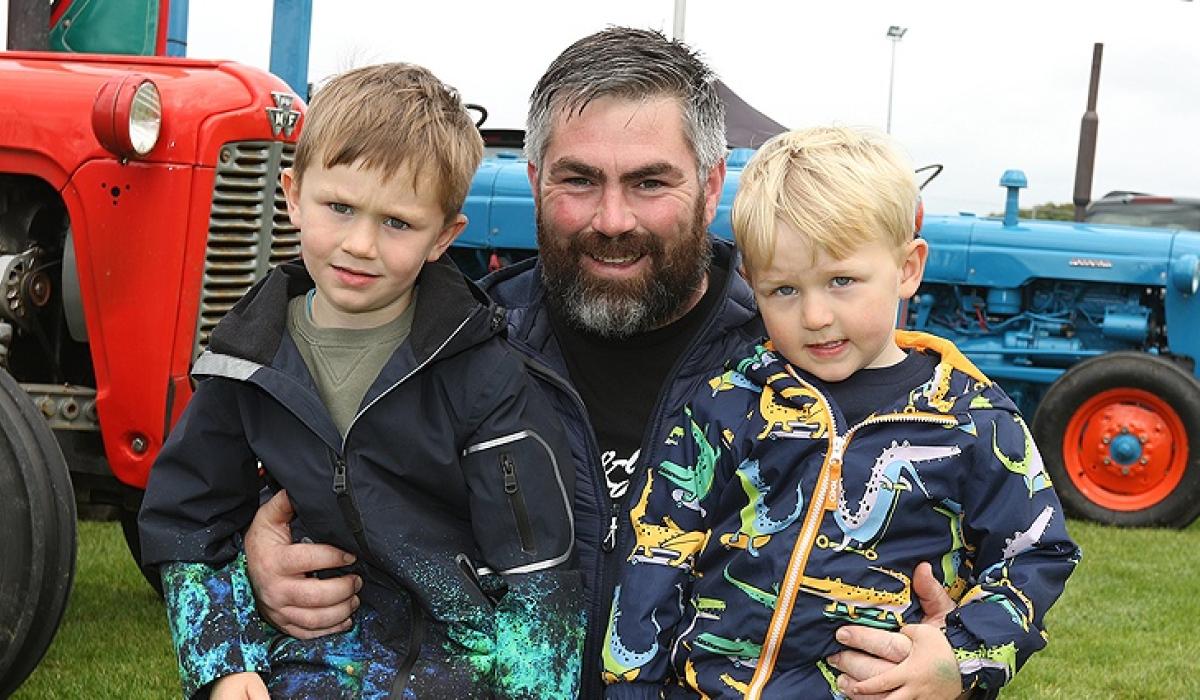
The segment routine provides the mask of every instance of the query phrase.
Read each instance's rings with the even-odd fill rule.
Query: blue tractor
[[[931,250],[923,286],[903,313],[903,325],[953,339],[988,376],[998,381],[1032,419],[1032,430],[1047,470],[1068,510],[1077,517],[1115,525],[1185,527],[1200,516],[1200,381],[1195,360],[1200,357],[1200,232],[1018,219],[1018,190],[1027,183],[1021,171],[1007,171],[1000,180],[1008,195],[1003,217],[927,216],[921,231]],[[524,161],[515,143],[495,148],[475,177],[465,209],[471,221],[453,251],[463,268],[477,273],[536,253],[533,205]],[[751,150],[735,149],[729,154],[726,186],[712,231],[730,239],[729,208]]]

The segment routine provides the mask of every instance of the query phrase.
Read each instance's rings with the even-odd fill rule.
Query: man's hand
[[[905,634],[856,625],[839,628],[836,639],[851,648],[828,657],[827,661],[843,673],[852,682],[865,680],[888,672],[894,669],[908,657],[912,649],[911,641]],[[955,609],[956,605],[933,575],[932,567],[927,563],[921,563],[916,567],[913,577],[913,590],[925,614],[921,624],[930,626],[940,635],[947,614]]]
[[[263,680],[256,672],[242,672],[223,677],[212,683],[211,700],[270,700],[268,690]]]
[[[899,635],[909,643],[906,658],[889,670],[865,680],[856,680],[845,674],[837,677],[838,688],[852,700],[953,700],[963,695],[961,675],[951,647],[941,628],[922,623],[903,626]],[[842,639],[844,627],[837,636]]]
[[[244,539],[248,572],[261,614],[279,630],[294,637],[308,639],[348,630],[352,623],[350,617],[359,604],[357,593],[362,587],[361,578],[352,575],[323,579],[307,576],[312,571],[341,567],[355,562],[352,555],[330,545],[298,543],[292,543],[290,525],[294,513],[285,491],[280,491],[259,509]]]

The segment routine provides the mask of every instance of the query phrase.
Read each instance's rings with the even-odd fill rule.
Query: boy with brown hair
[[[582,593],[574,566],[572,509],[574,471],[559,419],[503,336],[505,314],[442,255],[467,222],[460,211],[483,152],[482,140],[455,92],[418,65],[388,64],[357,69],[336,77],[318,92],[309,109],[293,167],[281,174],[289,215],[300,231],[302,260],[274,269],[222,319],[192,371],[200,385],[152,471],[140,519],[144,563],[160,567],[186,697],[283,697],[574,697],[582,642]],[[364,581],[350,630],[308,641],[283,635],[258,618],[242,561],[241,538],[256,511],[262,488],[286,493],[296,511],[292,537],[333,544],[356,557],[341,573],[354,572]]]
[[[929,246],[916,237],[918,192],[911,165],[883,135],[845,128],[818,128],[785,133],[764,144],[744,170],[733,210],[733,228],[769,339],[748,348],[707,384],[661,438],[667,449],[636,490],[630,516],[637,538],[615,593],[604,655],[608,697],[835,697],[954,698],[967,691],[992,696],[1045,641],[1043,619],[1079,558],[1029,432],[1014,403],[947,340],[894,329],[899,303],[919,288]],[[853,624],[900,631],[911,641],[911,653],[895,668],[865,681],[837,675],[839,627]],[[922,613],[908,572],[927,561],[960,604],[942,627],[916,623]]]

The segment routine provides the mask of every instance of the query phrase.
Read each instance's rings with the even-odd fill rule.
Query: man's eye
[[[338,214],[345,215],[352,212],[352,208],[349,206],[339,202],[331,202],[327,205],[332,211]]]
[[[830,284],[836,288],[845,287],[851,285],[854,281],[852,277],[839,276],[831,279]]]
[[[576,187],[585,187],[590,185],[593,183],[590,179],[583,177],[569,177],[562,180],[565,184]]]
[[[412,227],[406,222],[407,221],[392,217],[388,217],[383,221],[383,225],[394,230],[406,230]]]
[[[776,296],[793,296],[796,292],[795,287],[784,285],[778,287],[773,290],[772,294]]]
[[[663,181],[650,179],[651,180],[644,180],[638,183],[638,189],[647,190],[653,191],[664,187],[667,185]]]

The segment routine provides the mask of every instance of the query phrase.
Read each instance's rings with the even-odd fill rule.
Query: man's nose
[[[637,219],[622,187],[610,186],[603,188],[592,223],[595,230],[603,235],[610,237],[616,237],[634,230],[637,225]]]

